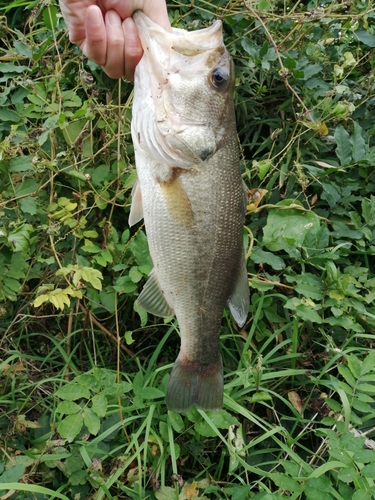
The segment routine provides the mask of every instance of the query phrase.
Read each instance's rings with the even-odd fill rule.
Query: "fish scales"
[[[170,377],[167,393],[167,405],[170,410],[185,412],[192,406],[208,410],[217,410],[221,407],[223,395],[223,375],[219,341],[221,321],[224,307],[228,301],[236,321],[241,325],[245,322],[248,309],[248,284],[242,236],[246,201],[239,166],[239,157],[232,95],[234,74],[230,58],[223,44],[220,21],[202,30],[191,32],[174,29],[172,34],[166,32],[147,18],[143,13],[137,12],[134,17],[145,53],[136,70],[132,126],[138,182],[133,191],[130,224],[135,224],[143,215],[154,269],[137,302],[151,313],[162,316],[176,315],[181,333],[181,348]]]

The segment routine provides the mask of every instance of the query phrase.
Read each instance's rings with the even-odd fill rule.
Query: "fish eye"
[[[213,85],[216,89],[221,90],[225,88],[229,80],[229,75],[226,69],[222,68],[217,68],[212,72],[211,76],[211,80]]]

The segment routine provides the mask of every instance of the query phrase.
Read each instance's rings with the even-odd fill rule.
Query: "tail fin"
[[[198,363],[189,361],[180,353],[173,367],[167,390],[166,399],[166,403],[169,410],[177,412],[184,412],[189,410],[192,406],[209,411],[217,411],[221,409],[223,398],[223,370],[221,356],[218,362],[208,365],[202,365]]]

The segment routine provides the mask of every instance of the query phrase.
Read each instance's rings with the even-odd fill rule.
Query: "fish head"
[[[215,21],[210,27],[190,32],[185,30],[173,28],[171,34],[154,23],[140,11],[136,11],[134,18],[145,54],[136,68],[135,79],[135,89],[138,106],[133,111],[133,136],[138,142],[140,147],[147,148],[153,156],[161,157],[166,164],[170,166],[203,168],[206,160],[213,156],[218,149],[224,145],[227,137],[233,137],[235,122],[233,103],[234,67],[230,56],[224,45],[221,21]]]

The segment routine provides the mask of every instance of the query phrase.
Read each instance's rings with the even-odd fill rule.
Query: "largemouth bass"
[[[220,409],[223,398],[223,371],[219,340],[223,310],[227,301],[237,323],[241,326],[246,322],[249,303],[249,290],[243,243],[243,229],[246,201],[246,195],[240,173],[239,158],[233,101],[234,73],[233,64],[223,42],[221,21],[217,21],[207,28],[191,32],[175,28],[169,34],[138,10],[133,17],[145,52],[135,71],[132,131],[138,180],[133,189],[129,222],[131,226],[143,217],[154,268],[136,302],[147,311],[161,317],[177,316],[181,337],[181,348],[171,374],[167,390],[166,401],[168,409],[179,412],[186,411],[193,406],[212,411]]]

